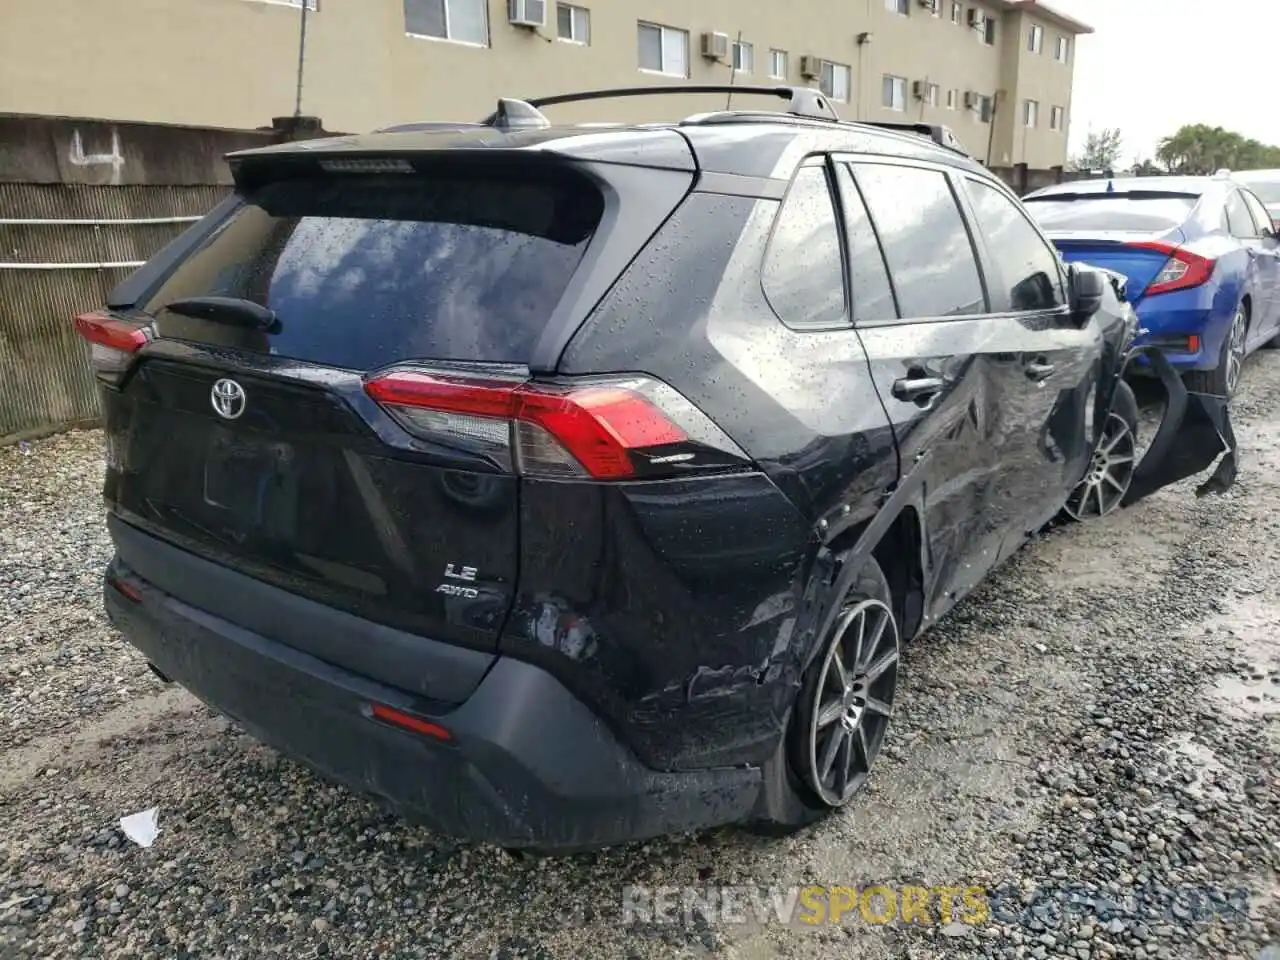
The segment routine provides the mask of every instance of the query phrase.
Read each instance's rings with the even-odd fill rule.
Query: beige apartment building
[[[1092,30],[1038,0],[577,0],[571,4],[552,0],[0,0],[0,112],[237,128],[259,127],[296,112],[300,47],[304,48],[301,112],[322,118],[327,129],[355,132],[409,119],[475,120],[489,112],[498,96],[528,97],[595,87],[669,83],[804,84],[822,88],[846,119],[943,123],[952,128],[971,153],[996,166],[1054,167],[1066,161],[1076,38]],[[727,105],[727,96],[671,96],[548,107],[548,116],[569,121],[668,120]],[[732,106],[764,106],[758,99],[738,94]],[[304,2],[306,47],[300,44]]]

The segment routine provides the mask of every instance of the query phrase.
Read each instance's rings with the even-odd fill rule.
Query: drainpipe
[[[1005,91],[995,90],[992,96],[992,107],[986,156],[986,166],[991,167],[991,156],[996,126],[1000,103],[1002,98],[1001,94]]]

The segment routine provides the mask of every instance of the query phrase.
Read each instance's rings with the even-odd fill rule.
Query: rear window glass
[[[1172,195],[1137,197],[1116,193],[1092,195],[1071,195],[1025,199],[1024,205],[1045,231],[1165,231],[1180,225],[1186,221],[1199,198],[1191,195]]]
[[[261,335],[263,349],[282,356],[362,371],[409,358],[525,363],[582,258],[604,208],[600,193],[584,182],[361,176],[276,182],[246,193],[244,207],[181,265],[144,306],[153,315],[175,299],[196,296],[238,297],[272,308],[279,319],[278,332]],[[161,332],[200,328],[170,314]]]

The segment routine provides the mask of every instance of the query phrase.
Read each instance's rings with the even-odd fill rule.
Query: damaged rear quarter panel
[[[526,480],[522,490],[519,590],[500,644],[501,652],[545,667],[607,722],[648,766],[661,770],[762,762],[774,748],[796,688],[803,653],[795,633],[815,548],[811,526],[766,475],[752,473],[715,478],[610,484]]]

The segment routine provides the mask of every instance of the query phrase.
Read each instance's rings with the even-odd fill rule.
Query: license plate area
[[[203,474],[203,498],[205,505],[215,513],[220,523],[244,535],[276,540],[290,539],[295,535],[298,512],[298,456],[294,447],[286,443],[241,437],[227,431],[219,431],[211,439],[207,449]]]

